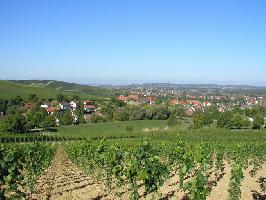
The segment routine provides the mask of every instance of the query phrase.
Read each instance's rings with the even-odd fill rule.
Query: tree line
[[[74,121],[74,117],[70,110],[60,110],[52,115],[48,113],[45,109],[41,108],[42,102],[47,101],[57,106],[58,102],[69,101],[67,97],[63,95],[59,94],[56,100],[50,99],[39,99],[34,93],[27,98],[29,99],[24,99],[19,96],[13,99],[5,100],[7,99],[0,99],[0,112],[2,116],[0,118],[0,131],[3,132],[22,133],[31,131],[33,129],[49,129],[58,126],[57,119],[60,125],[69,125],[74,123],[77,124],[84,122],[83,111],[83,105],[78,96],[74,96],[73,100],[77,101],[77,107],[75,111],[75,116],[77,116],[77,120]],[[29,109],[25,108],[25,103],[31,103],[33,106]]]
[[[223,112],[219,112],[216,108],[212,108],[203,112],[196,112],[193,118],[194,122],[194,128],[197,129],[203,128],[205,126],[209,126],[214,125],[215,127],[227,129],[250,129],[248,128],[256,129],[260,129],[263,127],[264,123],[264,113],[265,109],[261,107],[255,107],[251,109],[248,109],[242,110],[237,107],[235,109],[228,111]]]

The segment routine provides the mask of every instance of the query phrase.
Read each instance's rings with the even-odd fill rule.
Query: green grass
[[[55,99],[58,93],[65,95],[69,97],[72,97],[77,93],[64,91],[59,91],[53,88],[45,88],[39,87],[23,84],[17,83],[10,81],[6,81],[0,80],[0,98],[8,99],[11,98],[15,98],[16,96],[20,96],[24,98],[28,98],[30,94],[35,94],[40,98],[44,98],[46,99],[50,97]],[[92,98],[96,96],[92,95],[91,95],[83,93],[78,93],[78,95],[82,98]]]
[[[201,142],[220,143],[232,143],[236,142],[257,143],[266,142],[266,130],[247,130],[243,131],[239,130],[237,131],[220,129],[216,128],[214,129],[210,129],[192,130],[194,129],[188,130],[171,130],[167,132],[161,132],[154,134],[151,135],[152,140],[171,142],[173,141],[175,142],[179,139],[181,138],[186,141],[188,142],[195,143]]]
[[[63,126],[58,128],[58,132],[50,133],[51,135],[55,134],[60,136],[71,137],[77,137],[96,138],[113,136],[118,137],[134,136],[137,138],[120,138],[111,140],[111,142],[124,145],[124,146],[137,144],[142,138],[146,137],[155,143],[164,143],[168,145],[174,145],[180,138],[190,143],[194,143],[205,142],[219,144],[231,144],[235,143],[254,144],[266,144],[266,129],[259,130],[227,130],[215,128],[207,128],[199,130],[187,129],[192,125],[192,120],[188,118],[184,118],[174,125],[165,130],[167,126],[167,121],[161,120],[149,120],[131,121],[96,123],[77,125]],[[5,134],[1,133],[0,137],[24,137],[24,134]],[[134,129],[131,132],[126,129],[130,126]],[[149,130],[145,132],[144,129]]]
[[[109,122],[101,123],[92,123],[80,125],[74,125],[59,127],[57,133],[62,136],[81,137],[96,137],[119,136],[124,136],[131,135],[143,137],[152,135],[153,134],[160,134],[166,132],[174,132],[182,130],[186,130],[187,128],[191,126],[192,120],[188,118],[185,118],[181,120],[177,120],[177,123],[173,126],[167,126],[167,120],[148,120],[126,121]],[[129,126],[133,128],[133,130],[128,132],[127,128]]]
[[[58,134],[65,136],[80,137],[80,136],[85,137],[97,137],[118,136],[137,135],[141,135],[145,134],[142,130],[146,128],[152,129],[153,128],[157,128],[162,129],[166,127],[167,126],[166,121],[160,120],[142,120],[138,121],[109,122],[101,123],[93,123],[75,126],[73,125],[61,127],[58,128]],[[125,129],[129,126],[131,126],[134,130],[130,132]]]
[[[59,92],[64,91],[68,91],[77,94],[77,95],[81,94],[85,95],[83,94],[91,95],[99,97],[110,97],[115,94],[115,91],[111,89],[97,87],[84,85],[73,83],[66,82],[62,81],[48,80],[17,80],[15,81],[11,81],[17,83],[33,87],[50,89],[55,90],[57,90]]]

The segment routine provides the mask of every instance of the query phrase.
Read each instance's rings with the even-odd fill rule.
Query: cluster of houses
[[[232,110],[235,106],[239,106],[240,109],[244,109],[251,108],[256,105],[265,106],[265,100],[263,96],[254,97],[244,96],[240,97],[230,96],[216,96],[196,95],[192,95],[186,95],[190,97],[185,100],[180,100],[177,98],[173,98],[164,102],[165,103],[171,106],[176,106],[184,108],[187,116],[193,116],[196,111],[203,111],[210,106],[214,105],[218,108],[219,112],[224,112],[228,110]],[[41,104],[41,108],[45,109],[49,115],[53,115],[58,112],[61,112],[65,110],[69,110],[73,117],[74,121],[79,119],[78,118],[75,111],[77,110],[77,104],[74,100],[70,102],[51,102],[44,102]],[[128,95],[121,95],[117,96],[117,100],[119,100],[129,104],[136,104],[147,103],[153,106],[157,100],[155,96],[145,96],[134,93],[132,93]],[[83,107],[84,119],[89,120],[94,112],[99,115],[102,115],[97,108],[94,101],[90,100],[83,100]],[[29,102],[24,105],[25,109],[29,110],[37,105],[35,103]]]
[[[197,110],[202,110],[206,107],[210,107],[212,105],[209,101],[205,100],[203,103],[199,101],[195,100],[178,100],[178,98],[173,98],[175,99],[171,99],[168,103],[172,106],[184,106],[182,107],[186,108],[186,113],[188,116],[192,116]],[[128,103],[136,102],[139,103],[148,103],[151,105],[155,103],[156,99],[156,97],[152,96],[144,96],[140,97],[140,95],[136,94],[131,94],[127,96],[125,96],[121,95],[116,98],[119,100]]]
[[[141,97],[137,94],[131,94],[127,96],[125,96],[121,95],[117,97],[118,100],[128,103],[132,102],[145,103],[154,104],[156,100],[156,98],[152,96],[142,97]]]
[[[214,105],[218,108],[219,112],[224,112],[228,110],[232,110],[235,106],[239,106],[241,110],[242,109],[245,109],[255,107],[253,106],[258,105],[262,106],[266,104],[265,103],[264,97],[260,96],[259,97],[239,96],[215,96],[197,95],[187,94],[186,96],[187,100],[180,100],[177,98],[173,98],[169,101],[167,103],[171,106],[179,106],[185,108],[187,116],[193,116],[195,112],[199,110],[202,111],[211,106]],[[128,103],[145,103],[154,104],[156,100],[156,97],[152,96],[143,96],[136,93],[132,93],[134,94],[126,95],[128,96],[121,95],[116,98],[119,100]]]
[[[186,109],[186,113],[188,116],[192,116],[198,110],[203,110],[207,107],[210,107],[212,105],[209,101],[205,100],[206,101],[202,102],[195,100],[178,100],[178,98],[174,99],[172,99],[169,101],[169,105],[174,106],[181,106],[185,108]]]
[[[50,115],[54,115],[55,113],[62,112],[65,110],[69,110],[71,113],[73,117],[73,122],[75,123],[78,119],[78,117],[75,111],[76,111],[77,107],[77,103],[74,101],[70,101],[72,102],[60,102],[55,104],[53,103],[48,102],[44,102],[39,106],[44,109],[45,109],[48,114]],[[84,117],[86,120],[86,115],[90,115],[96,111],[94,101],[90,100],[85,100],[83,103],[83,109],[84,107],[83,113],[84,111]],[[30,102],[28,102],[24,104],[24,106],[25,110],[29,110],[28,111],[32,109],[36,106],[36,103]],[[59,126],[59,121],[57,118],[56,122]]]

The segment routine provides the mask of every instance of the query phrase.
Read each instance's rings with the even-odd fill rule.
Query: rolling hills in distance
[[[77,95],[83,98],[90,98],[92,99],[102,97],[106,98],[114,96],[117,91],[116,89],[143,87],[148,88],[164,88],[187,89],[192,89],[190,88],[199,89],[207,88],[212,89],[225,90],[229,89],[234,90],[243,90],[251,92],[258,92],[262,94],[266,94],[266,88],[246,85],[229,85],[207,84],[183,84],[161,83],[151,83],[137,84],[123,85],[117,86],[105,84],[106,85],[91,86],[83,84],[73,83],[63,81],[49,80],[0,80],[0,98],[13,98],[19,96],[26,98],[31,94],[35,94],[41,98],[49,98],[47,97],[56,98],[57,94],[62,94],[71,97]]]
[[[48,80],[8,80],[10,81],[4,80],[0,80],[0,98],[13,98],[17,96],[22,96],[20,97],[27,98],[31,94],[35,94],[41,98],[56,98],[57,94],[62,94],[67,96],[72,97],[76,94],[82,98],[88,98],[92,99],[102,97],[108,97],[112,96],[115,92],[111,89],[96,87],[60,81]]]

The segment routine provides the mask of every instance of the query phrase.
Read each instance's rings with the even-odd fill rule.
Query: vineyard
[[[26,145],[0,145],[0,170],[0,199],[30,199],[35,192],[37,179],[50,164],[54,157],[54,154],[56,149],[56,145],[50,145],[38,143],[34,143]]]
[[[105,139],[101,140],[64,141],[49,143],[42,143],[38,142],[14,144],[2,144],[0,149],[1,165],[0,181],[1,186],[0,199],[115,199],[195,199],[199,200],[206,199],[265,199],[265,180],[266,176],[265,157],[265,145],[263,141],[250,144],[246,142],[223,143],[215,142],[205,142],[191,143],[179,137],[174,143],[155,142],[150,139],[145,138],[137,141],[132,145],[114,140]]]

